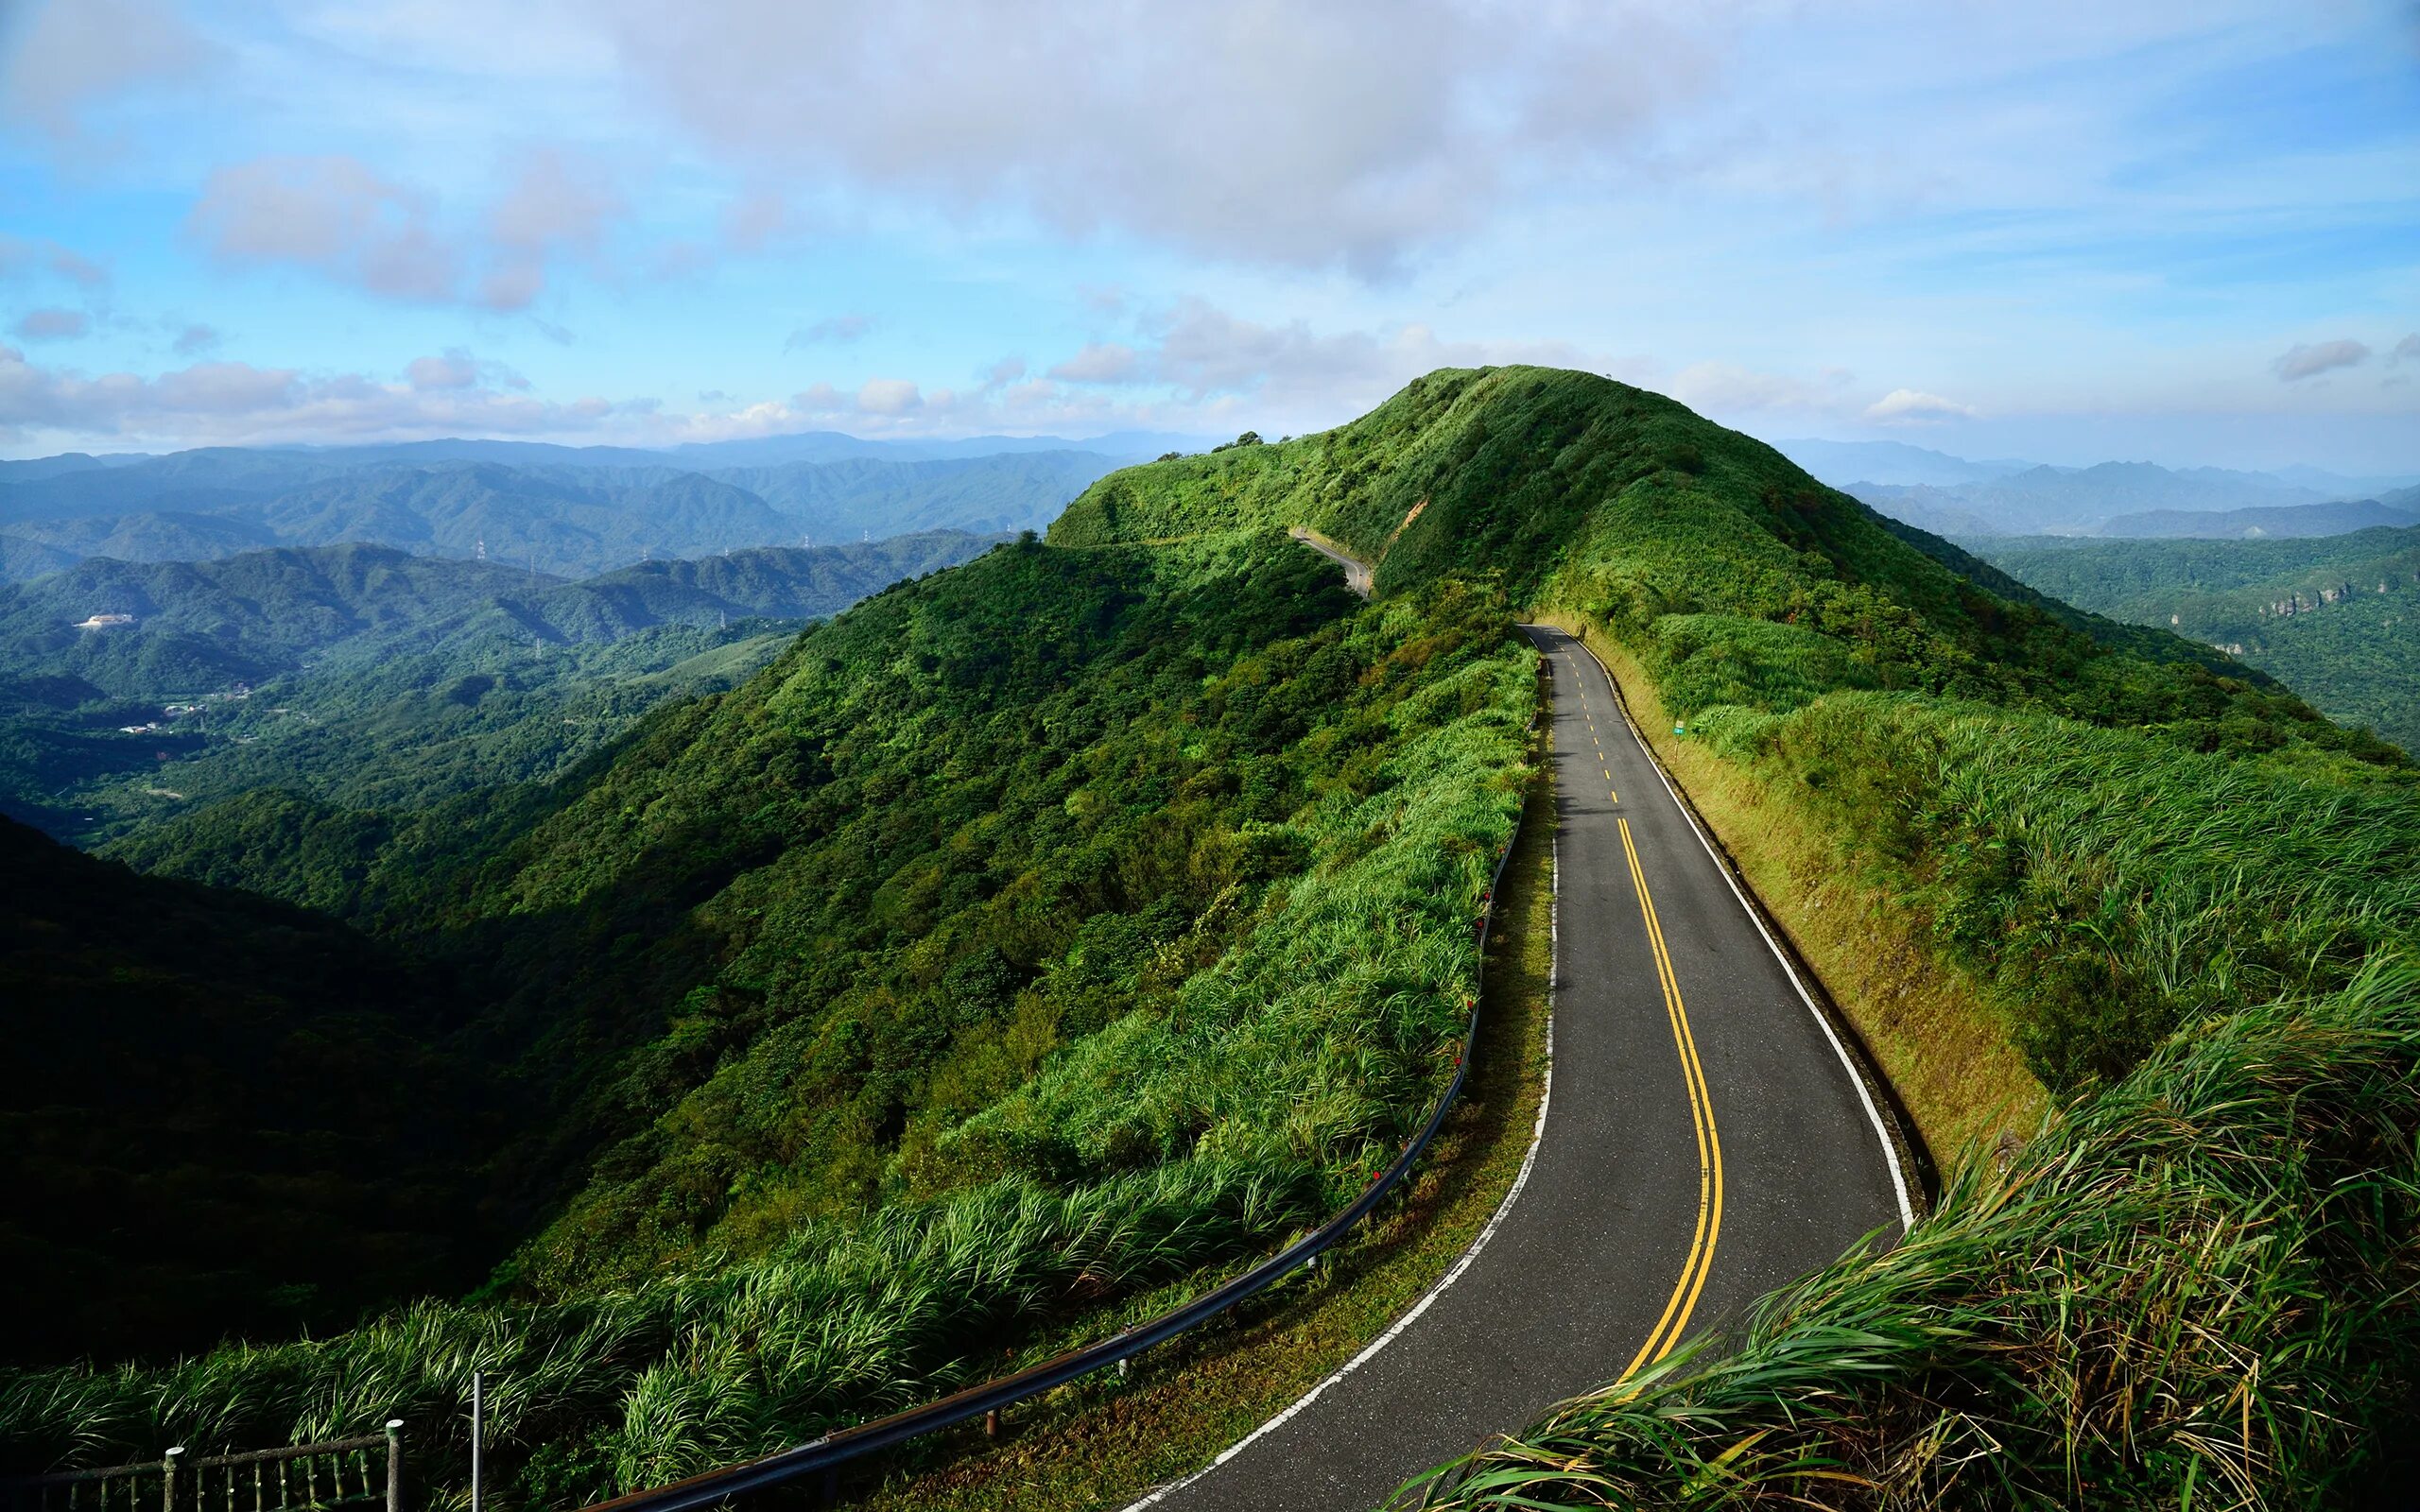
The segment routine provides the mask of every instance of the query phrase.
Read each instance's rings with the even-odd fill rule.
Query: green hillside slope
[[[530,1236],[494,1279],[495,1301],[420,1306],[324,1342],[216,1353],[172,1371],[0,1376],[10,1457],[132,1452],[162,1431],[260,1442],[455,1395],[477,1337],[489,1367],[544,1386],[498,1422],[498,1462],[523,1498],[548,1505],[689,1471],[925,1396],[986,1368],[1004,1346],[1142,1289],[1239,1261],[1340,1204],[1423,1113],[1450,1072],[1478,962],[1470,922],[1518,807],[1536,672],[1493,594],[1449,585],[1365,608],[1321,560],[1267,533],[1174,553],[1014,546],[880,595],[804,637],[742,690],[659,711],[618,748],[554,784],[460,823],[322,811],[240,865],[274,872],[306,850],[388,936],[449,968],[483,1008],[454,1044],[509,1071],[527,1117],[494,1163],[497,1199]]]
[[[2056,543],[2022,541],[1996,544],[1990,555],[1996,564],[2047,593],[2121,620],[2173,628],[2177,634],[2214,644],[2273,674],[2337,719],[2372,730],[2410,750],[2420,745],[2420,529],[2374,529],[2320,540]]]
[[[413,557],[391,548],[357,544],[253,552],[216,561],[147,563],[94,560],[31,583],[0,587],[0,811],[89,845],[184,817],[217,799],[281,786],[346,805],[423,805],[484,785],[543,780],[569,767],[666,697],[731,686],[760,667],[781,645],[758,616],[788,623],[831,614],[881,587],[970,558],[1001,538],[934,532],[810,549],[761,548],[693,561],[651,562],[572,583],[489,562]],[[130,618],[96,629],[77,627],[95,615]]]
[[[1975,1505],[2066,1503],[2087,1482],[2126,1504],[2167,1504],[2256,1455],[2275,1501],[2320,1505],[2384,1474],[2381,1448],[2406,1427],[2420,1344],[2391,1260],[2416,1238],[2409,1205],[2338,1221],[2314,1208],[2333,1183],[2411,1180],[2413,994],[2390,965],[2420,944],[2420,786],[2398,751],[2331,725],[2261,676],[2179,638],[2094,620],[1956,576],[1962,555],[1812,482],[1770,450],[1661,400],[1588,375],[1517,369],[1430,374],[1363,420],[1323,436],[1164,463],[1103,479],[1053,529],[1060,541],[1170,539],[1255,524],[1306,524],[1374,558],[1382,594],[1457,572],[1493,573],[1527,609],[1583,628],[1630,677],[1651,730],[1682,722],[1686,738],[1656,738],[1840,995],[1962,1179],[1900,1253],[1940,1261],[1858,1262],[1770,1312],[1743,1376],[1682,1361],[1648,1395],[1577,1404],[1519,1445],[1462,1466],[1435,1494],[1456,1506],[1683,1502],[1716,1483],[1756,1497],[1880,1506],[1925,1495],[1966,1455],[1992,1459]],[[2031,1160],[1985,1161],[1958,1143],[1994,1119],[1960,1074],[2011,1042],[2058,1103]],[[2338,1308],[2225,1309],[2204,1355],[2127,1353],[2199,1274],[2231,1289],[2336,1297]],[[2124,1110],[2169,1098],[2193,1112],[2195,1138],[2257,1162],[2242,1170],[2162,1166]],[[2064,1276],[2145,1277],[2079,1292],[2011,1290],[2006,1258],[2048,1255]],[[2188,1256],[2287,1211],[2273,1244],[2200,1273]],[[2250,1380],[2241,1360],[2298,1361]]]

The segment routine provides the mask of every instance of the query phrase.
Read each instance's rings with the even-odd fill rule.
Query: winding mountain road
[[[1556,629],[1530,628],[1550,666],[1553,704],[1557,889],[1552,1071],[1537,1143],[1503,1210],[1461,1264],[1384,1338],[1203,1471],[1136,1503],[1174,1512],[1330,1512],[1378,1505],[1408,1478],[1646,1362],[1881,1228],[1893,1237],[1910,1219],[1907,1190],[1876,1105],[1844,1052],[1629,724],[1606,672],[1579,642]]]

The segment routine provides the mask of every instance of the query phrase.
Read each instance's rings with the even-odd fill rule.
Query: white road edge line
[[[1530,1143],[1512,1184],[1483,1229],[1457,1262],[1402,1317],[1345,1364],[1286,1408],[1217,1456],[1200,1470],[1154,1490],[1125,1507],[1124,1512],[1136,1512],[1156,1503],[1207,1476],[1264,1437],[1284,1426],[1331,1388],[1374,1358],[1425,1314],[1469,1268],[1509,1215],[1530,1177],[1541,1143],[1550,1103],[1553,1061],[1553,998],[1559,980],[1559,820],[1551,843],[1551,885],[1549,912],[1550,957],[1545,1044],[1546,1074]]]
[[[1653,749],[1636,725],[1612,674],[1584,640],[1565,634],[1596,662],[1611,687],[1632,734],[1684,817],[1775,956],[1848,1074],[1883,1151],[1892,1178],[1904,1236],[1915,1222],[1899,1153],[1872,1096],[1865,1078],[1793,965],[1742,889],[1730,866],[1723,859],[1679,794]]]

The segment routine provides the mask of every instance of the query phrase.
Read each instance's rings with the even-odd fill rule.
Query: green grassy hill
[[[405,1305],[347,1333],[142,1370],[0,1375],[7,1452],[28,1461],[330,1431],[452,1410],[473,1358],[528,1385],[498,1427],[507,1498],[549,1506],[737,1458],[967,1380],[1043,1327],[1080,1332],[1104,1303],[1257,1253],[1351,1191],[1434,1095],[1474,966],[1467,923],[1523,782],[1535,664],[1511,616],[1549,615],[1583,630],[1623,675],[1659,744],[1867,1036],[1954,1172],[1937,1213],[1887,1260],[1853,1259],[1770,1304],[1732,1368],[1701,1358],[1569,1409],[1428,1488],[1459,1505],[1794,1498],[1828,1504],[2185,1504],[2254,1464],[2272,1501],[2321,1505],[2377,1479],[2379,1446],[2407,1426],[2420,1334],[2403,1302],[2420,1179],[2420,999],[2399,965],[2420,925],[2420,782],[2406,758],[2207,645],[2066,608],[1808,478],[1774,452],[1654,396],[1582,373],[1513,369],[1435,373],[1337,432],[1127,469],[1088,489],[1049,534],[881,594],[804,637],[740,689],[666,707],[575,771],[437,817],[293,807],[158,864],[296,887],[462,980],[478,1011],[448,1045],[510,1070],[528,1117],[494,1155],[494,1189],[523,1239],[478,1300]],[[1357,604],[1284,529],[1315,528],[1375,563],[1376,599]]]
[[[1374,559],[1382,594],[1463,573],[1491,576],[1526,610],[1579,627],[1633,676],[1651,730],[1684,720],[1687,739],[1657,742],[1782,910],[1960,1177],[1897,1259],[1852,1263],[1770,1305],[1738,1368],[1683,1362],[1648,1387],[1579,1403],[1429,1488],[1441,1505],[1665,1504],[1708,1493],[1880,1506],[1937,1494],[1964,1505],[2071,1504],[2086,1484],[2097,1501],[2170,1506],[2250,1462],[2273,1504],[2325,1505],[2380,1485],[2386,1447],[2408,1429],[2420,1335],[2396,1279],[2416,1228],[2404,1197],[2341,1211],[2332,1190],[2413,1190],[2420,991],[2399,965],[2420,940],[2420,783],[2394,747],[2331,725],[2268,679],[2199,644],[2048,605],[1937,540],[1885,523],[1760,445],[1653,396],[1587,375],[1515,369],[1431,374],[1353,425],[1278,446],[1246,445],[1112,475],[1069,508],[1052,537],[1070,545],[1301,523]],[[1959,1141],[1995,1127],[1959,1071],[2012,1046],[2054,1101],[2027,1159],[1964,1151]],[[2216,1290],[2190,1342],[2157,1331]]]
[[[2044,592],[2124,621],[2173,628],[2176,634],[2216,645],[2273,674],[2338,720],[2373,730],[2410,750],[2420,744],[2420,529],[2370,529],[2319,540],[2057,542],[2013,541],[1993,546],[1992,561]]]

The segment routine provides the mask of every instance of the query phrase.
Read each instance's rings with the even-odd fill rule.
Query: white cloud
[[[1975,408],[1934,394],[1905,388],[1893,390],[1865,409],[1865,419],[1884,423],[1925,423],[1952,419],[1972,419],[1979,413]]]
[[[99,289],[109,282],[104,268],[61,244],[44,239],[20,237],[0,232],[0,279],[18,280],[44,272],[88,290]]]
[[[2273,361],[2272,368],[2281,381],[2290,383],[2336,369],[2360,365],[2371,355],[2371,350],[2363,343],[2349,339],[2338,339],[2310,344],[2296,344]]]
[[[1072,383],[1111,385],[1136,382],[1142,378],[1142,367],[1135,350],[1124,344],[1094,342],[1088,344],[1073,356],[1052,367],[1048,371],[1051,378]]]
[[[1321,334],[1302,319],[1277,325],[1252,321],[1196,299],[1184,301],[1148,322],[1156,339],[1135,352],[1137,373],[1195,404],[1221,396],[1251,401],[1255,411],[1282,428],[1334,422],[1365,409],[1422,373],[1443,367],[1461,368],[1526,363],[1605,371],[1609,363],[1563,342],[1445,341],[1425,323]]]
[[[1696,409],[1712,412],[1834,410],[1841,404],[1841,387],[1851,375],[1829,369],[1818,383],[1792,376],[1763,372],[1727,362],[1702,361],[1684,368],[1662,388],[1671,397]]]
[[[528,154],[510,185],[491,209],[487,223],[495,265],[479,282],[477,300],[490,309],[507,313],[526,309],[543,291],[546,260],[555,255],[574,255],[596,261],[608,225],[627,215],[628,205],[596,164],[577,161],[550,147]]]
[[[478,380],[477,367],[467,352],[457,349],[442,355],[416,358],[406,365],[406,373],[410,387],[419,391],[459,389],[475,387]]]
[[[216,61],[217,53],[186,24],[175,6],[159,0],[31,0],[27,16],[0,16],[0,31],[12,22],[25,26],[0,71],[0,117],[31,128],[57,147],[80,156],[110,152],[118,145],[98,133],[92,119],[97,110],[138,89],[195,77]],[[0,33],[0,45],[11,40]]]
[[[226,263],[284,264],[305,266],[383,295],[421,301],[443,301],[455,296],[459,259],[437,238],[429,198],[384,177],[354,157],[325,155],[260,158],[214,171],[186,225],[213,256]]]
[[[172,343],[172,351],[179,356],[195,356],[216,349],[221,342],[221,334],[215,328],[203,323],[188,323],[181,329]]]
[[[1146,23],[1124,0],[1003,0],[978,7],[918,0],[872,7],[835,0],[699,0],[683,7],[622,0],[612,9],[624,64],[638,88],[763,182],[855,186],[977,217],[1006,207],[1079,236],[1112,227],[1219,257],[1384,272],[1441,235],[1479,224],[1517,188],[1535,182],[1565,192],[1619,170],[1661,110],[1709,87],[1734,5],[1672,9],[1642,1],[1532,8],[1514,18],[1482,0],[1340,0],[1325,7],[1208,6],[1154,9]],[[735,245],[779,222],[754,207],[732,217]]]
[[[820,345],[848,345],[860,340],[873,330],[875,323],[871,316],[852,313],[824,318],[794,328],[783,346],[785,352]]]
[[[756,190],[733,200],[722,212],[720,227],[723,240],[733,249],[745,253],[756,253],[790,226],[791,211],[785,196],[777,190]]]
[[[907,380],[879,378],[867,381],[856,393],[856,407],[867,415],[897,417],[923,407],[924,400],[917,384]]]
[[[187,229],[215,259],[226,265],[281,265],[303,267],[381,296],[415,302],[467,302],[502,314],[527,311],[544,291],[549,263],[565,256],[598,263],[609,228],[627,215],[628,205],[597,167],[551,148],[527,153],[474,232],[443,223],[436,197],[344,154],[262,157],[215,169],[187,219]],[[465,279],[465,269],[484,263],[476,278]]]
[[[2398,363],[2405,361],[2420,361],[2420,333],[2408,334],[2398,341],[2393,350],[2392,360]]]
[[[283,442],[463,435],[568,435],[592,433],[614,421],[645,425],[649,404],[589,397],[561,404],[498,389],[492,365],[479,364],[478,382],[423,387],[414,383],[382,384],[357,374],[307,374],[293,369],[266,369],[237,362],[204,362],[147,379],[126,371],[87,378],[74,371],[35,366],[19,350],[0,344],[0,441],[18,443],[27,438],[133,438],[171,444]],[[415,363],[414,380],[432,372]]]
[[[87,335],[92,325],[89,317],[81,311],[56,307],[34,309],[20,318],[11,329],[22,339],[36,341],[74,339]]]

